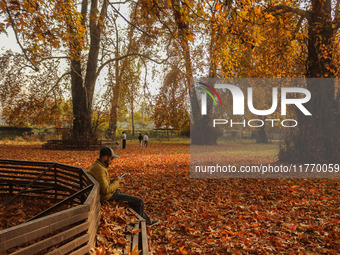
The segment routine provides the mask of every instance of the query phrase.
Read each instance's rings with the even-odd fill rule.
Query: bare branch
[[[28,66],[31,68],[35,71],[39,71],[39,69],[29,58],[26,53],[26,51],[23,47],[18,37],[16,25],[9,10],[7,6],[6,7],[6,11],[9,16],[10,22],[13,28],[13,30],[15,34],[16,40],[22,51],[27,61],[29,61],[32,66]]]
[[[147,35],[148,36],[152,38],[156,38],[155,36],[151,35],[145,31],[139,28],[135,25],[126,19],[113,5],[113,4],[110,3],[111,7],[116,11],[114,12],[118,12],[116,13],[123,18],[127,23],[135,28],[142,33]]]
[[[96,76],[98,77],[102,69],[108,64],[115,61],[119,61],[124,59],[128,57],[135,56],[137,56],[148,59],[149,60],[158,64],[162,64],[167,61],[169,57],[166,57],[168,58],[161,60],[163,61],[158,61],[144,54],[136,53],[130,53],[123,56],[116,58],[108,60],[101,65],[98,70]]]
[[[151,94],[149,89],[147,85],[147,76],[148,72],[147,65],[144,59],[142,58],[139,59],[142,61],[145,68],[144,86],[143,87],[144,96],[146,96],[145,93],[145,88],[148,92],[148,94]],[[147,100],[148,99],[150,105],[152,105],[152,102],[149,96],[147,96]]]
[[[110,4],[124,4],[132,2],[133,3],[138,3],[132,0],[125,0],[127,1],[119,2],[110,2]]]
[[[68,73],[65,73],[60,77],[59,78],[54,86],[47,92],[43,101],[44,104],[46,100],[49,93],[55,89],[59,84],[62,79],[67,75],[71,75],[71,72],[66,72]]]
[[[43,60],[58,59],[70,59],[70,57],[68,56],[57,56],[55,57],[49,57],[41,58],[42,62]]]
[[[168,30],[173,38],[177,38],[175,36],[168,25],[164,22],[158,17],[158,21]],[[166,15],[167,15],[160,7],[157,2],[154,2],[154,7],[155,5],[157,9],[162,13]]]
[[[202,20],[203,21],[208,22],[210,21],[206,19],[196,13],[187,3],[187,2],[181,0],[181,3],[187,7],[196,17]]]

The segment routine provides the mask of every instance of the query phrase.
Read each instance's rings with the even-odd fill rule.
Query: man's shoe
[[[151,227],[156,225],[160,223],[160,220],[152,220],[150,224],[147,226]]]

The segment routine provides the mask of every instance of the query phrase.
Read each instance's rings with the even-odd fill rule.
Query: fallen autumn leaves
[[[126,150],[116,151],[122,157],[109,167],[112,178],[126,172],[127,174],[120,188],[130,194],[144,198],[147,211],[151,217],[161,219],[161,224],[149,230],[149,243],[152,254],[338,254],[340,250],[340,180],[328,179],[190,179],[189,160],[190,162],[189,145],[179,144],[153,144],[147,148],[140,148],[137,144],[129,144]],[[47,161],[54,161],[87,168],[97,157],[97,152],[81,151],[48,151],[32,146],[0,146],[0,158]],[[230,153],[230,164],[239,164],[244,161],[256,163],[261,161],[274,162],[277,158],[265,156],[251,157],[247,159],[247,155],[235,155]],[[109,238],[109,245],[123,245],[124,241],[122,235],[115,232],[120,226],[116,225],[111,228],[111,232],[102,231],[98,239],[101,246],[100,240],[111,235],[113,239]],[[103,214],[111,213],[117,205],[107,203],[102,206]],[[106,246],[106,254],[114,253],[109,251]]]

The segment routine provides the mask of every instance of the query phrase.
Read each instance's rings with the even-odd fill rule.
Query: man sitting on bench
[[[120,201],[127,202],[130,207],[135,211],[143,218],[145,219],[147,225],[152,226],[158,224],[161,220],[151,220],[144,210],[144,201],[139,197],[131,196],[126,194],[118,189],[120,182],[122,178],[119,176],[117,180],[111,181],[109,175],[107,167],[110,165],[114,158],[119,158],[110,147],[106,147],[101,149],[99,158],[92,164],[88,171],[100,184],[100,201]]]

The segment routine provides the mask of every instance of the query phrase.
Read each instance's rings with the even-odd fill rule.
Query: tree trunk
[[[206,144],[216,144],[216,139],[211,139],[212,135],[214,135],[214,130],[210,130],[209,123],[210,121],[209,116],[202,117],[201,114],[197,96],[194,86],[191,86],[193,81],[193,74],[191,58],[190,53],[190,48],[188,38],[189,31],[189,27],[188,23],[184,21],[183,16],[180,11],[181,7],[180,1],[176,0],[172,0],[172,7],[176,24],[177,25],[178,33],[185,63],[186,73],[186,77],[187,85],[189,89],[192,114],[191,129],[191,144],[197,144],[195,145]],[[207,106],[210,110],[212,107]]]
[[[87,99],[87,95],[82,74],[81,57],[81,50],[75,50],[77,49],[81,49],[80,41],[76,39],[73,43],[70,44],[71,55],[73,55],[73,58],[70,63],[71,67],[71,88],[72,92],[73,112],[73,121],[72,140],[87,140],[91,135],[91,113]],[[83,0],[82,5],[81,11],[83,19],[82,20],[82,25],[85,26],[87,13],[88,4],[88,0]],[[73,26],[69,26],[70,31],[74,30]]]
[[[82,140],[88,140],[92,136],[91,119],[91,111],[88,107],[89,105],[87,101],[87,98],[83,81],[81,74],[81,70],[80,61],[72,60],[71,63],[71,86],[72,90],[73,112],[73,126],[72,139],[77,140],[75,141]]]
[[[73,140],[88,140],[97,139],[97,134],[94,134],[91,121],[93,97],[97,76],[97,70],[101,36],[104,20],[106,17],[108,1],[104,0],[100,14],[97,17],[98,0],[92,0],[89,20],[90,30],[90,45],[89,54],[87,62],[85,80],[83,80],[81,62],[81,49],[80,44],[77,40],[70,46],[75,56],[71,61],[71,84],[72,90],[73,112],[74,117],[73,126]],[[88,0],[83,0],[81,12],[83,18],[82,23],[85,28],[86,21]]]
[[[306,77],[308,78],[307,87],[311,94],[311,100],[306,104],[306,108],[311,112],[312,116],[306,116],[298,112],[299,127],[297,132],[288,138],[285,151],[281,151],[280,158],[286,161],[296,161],[312,163],[319,162],[332,162],[337,159],[337,143],[338,131],[335,121],[335,111],[336,107],[335,100],[335,87],[333,79],[324,79],[334,77],[334,68],[332,62],[332,54],[333,50],[332,46],[335,32],[332,27],[331,16],[331,0],[312,0],[312,8],[308,22],[308,53]],[[310,79],[312,78],[324,78],[322,79]]]
[[[131,117],[132,131],[132,136],[136,135],[135,134],[135,130],[134,119],[134,106],[133,99],[132,97],[131,104]]]
[[[267,135],[265,131],[265,126],[264,124],[261,128],[260,126],[256,132],[256,143],[268,143],[268,139]]]
[[[112,135],[112,139],[115,140],[116,138],[116,134],[118,118],[118,114],[119,106],[118,108],[121,85],[121,79],[123,71],[123,67],[124,67],[126,62],[129,61],[129,58],[125,58],[123,61],[123,64],[119,65],[120,62],[117,59],[115,62],[115,86],[113,89],[113,94],[110,113],[109,128],[109,130]],[[130,26],[129,35],[128,33],[129,44],[127,47],[128,51],[127,54],[129,53],[133,39],[134,27]],[[116,41],[117,39],[116,47],[115,58],[118,59],[120,55],[119,44],[119,36],[117,27],[115,22],[115,24],[117,33],[116,34]]]

